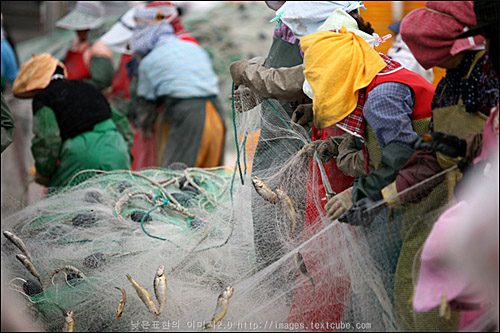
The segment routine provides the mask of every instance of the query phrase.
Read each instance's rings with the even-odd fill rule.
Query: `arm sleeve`
[[[272,98],[277,99],[284,103],[305,99],[306,97],[302,91],[302,87],[304,82],[304,65],[298,65],[293,67],[267,68],[259,64],[249,63],[245,68],[241,76],[242,83],[261,96],[267,98]]]
[[[412,155],[399,172],[394,182],[385,187],[382,191],[384,199],[391,199],[388,204],[395,204],[401,202],[417,202],[421,199],[429,194],[437,185],[443,181],[444,177],[437,177],[428,181],[409,192],[402,194],[397,197],[394,196],[411,187],[425,180],[430,178],[443,170],[440,166],[435,156],[435,153],[425,152],[427,151],[417,150]]]
[[[119,132],[124,138],[127,144],[129,154],[131,154],[133,142],[133,137],[134,137],[132,129],[128,120],[127,117],[120,113],[117,109],[112,106],[111,107],[111,116],[112,120],[115,124],[116,127]]]
[[[357,147],[354,136],[347,134],[344,137],[344,138],[338,148],[338,155],[336,159],[337,167],[346,175],[352,177],[356,177],[366,175],[366,172],[364,158],[362,147]]]
[[[108,57],[92,56],[90,63],[90,74],[91,78],[85,81],[90,83],[97,87],[99,90],[103,90],[111,85],[114,73],[113,65],[111,59],[107,58]]]
[[[12,143],[14,139],[15,125],[13,117],[11,112],[7,105],[2,93],[1,98],[1,153]]]
[[[56,117],[54,112],[50,107],[44,106],[35,113],[33,119],[33,131],[34,135],[32,142],[31,150],[35,161],[35,166],[38,173],[42,175],[51,177],[55,172],[62,145],[62,141]]]
[[[382,191],[382,189],[391,183],[395,180],[400,170],[412,155],[413,150],[393,142],[382,149],[382,166],[366,175],[355,178],[352,194],[354,203],[365,197],[368,197]]]
[[[372,127],[379,145],[383,148],[392,142],[394,142],[406,147],[410,147],[410,144],[419,136],[413,129],[410,117],[413,111],[414,105],[414,98],[412,89],[404,84],[393,82],[388,82],[377,85],[372,91],[369,92],[368,97],[363,110],[363,115],[368,123]]]

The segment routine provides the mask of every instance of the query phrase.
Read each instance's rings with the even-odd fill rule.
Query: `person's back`
[[[215,96],[218,95],[218,79],[212,67],[211,61],[206,51],[196,44],[175,38],[168,41],[152,50],[141,62],[139,68],[139,75],[140,79],[137,94],[151,100],[161,96],[167,96],[175,98],[185,98]]]
[[[44,89],[35,95],[33,102],[33,111],[36,112],[41,108],[45,106],[49,107],[54,111],[60,130],[62,141],[66,140],[84,132],[92,130],[95,125],[100,122],[111,118],[111,112],[110,107],[104,96],[93,86],[89,83],[73,80],[59,79],[61,80],[54,80]]]
[[[35,136],[32,142],[32,151],[34,156],[37,173],[44,176],[48,186],[53,187],[65,186],[77,172],[89,169],[107,171],[130,168],[130,159],[126,141],[115,124],[110,106],[104,96],[92,84],[84,82],[59,78],[54,79],[55,74],[49,85],[37,93],[33,99],[34,124],[33,129]]]

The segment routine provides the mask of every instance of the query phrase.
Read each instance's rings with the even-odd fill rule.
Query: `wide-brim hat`
[[[104,17],[105,11],[103,6],[97,1],[78,1],[76,5],[75,9],[58,21],[56,24],[57,27],[70,30],[91,30],[96,28],[102,25],[104,21]]]
[[[400,27],[400,32],[403,40],[408,46],[419,64],[426,69],[438,66],[460,52],[484,48],[484,37],[480,36],[476,36],[468,38],[454,39],[463,32],[465,27],[472,26],[476,24],[472,1],[455,2],[437,1],[426,1],[426,7],[413,10],[402,21]]]
[[[33,54],[31,59],[21,65],[19,71],[18,75],[13,85],[12,92],[15,97],[25,99],[33,98],[38,91],[45,88],[49,85],[50,80],[58,65],[63,68],[65,77],[67,77],[67,73],[65,65],[60,61],[47,53],[42,54]]]
[[[136,10],[141,9],[141,7],[135,7],[131,8],[119,18],[117,22],[112,26],[110,30],[103,35],[100,39],[100,41],[107,45],[116,52],[121,53],[130,53],[130,50],[127,49],[127,45],[132,37],[136,23],[134,19],[134,15]]]

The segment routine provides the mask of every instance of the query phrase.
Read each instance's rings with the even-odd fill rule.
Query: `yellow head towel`
[[[45,53],[43,54],[33,54],[32,58],[20,66],[19,73],[13,85],[12,92],[15,97],[24,99],[31,98],[40,90],[48,86],[51,78],[58,65],[64,69],[65,78],[67,75],[66,68],[64,64],[49,54]]]
[[[343,25],[339,33],[328,31],[321,31],[301,38],[301,46],[304,52],[305,77],[312,87],[314,106],[314,123],[317,128],[322,129],[330,126],[340,121],[354,111],[357,105],[358,91],[368,86],[378,73],[385,67],[385,63],[375,50],[361,37],[349,31]]]

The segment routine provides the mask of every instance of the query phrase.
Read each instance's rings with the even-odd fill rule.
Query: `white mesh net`
[[[265,100],[253,109],[235,115],[240,170],[181,168],[107,172],[90,171],[79,174],[73,181],[80,184],[62,190],[4,219],[1,226],[22,238],[33,257],[33,265],[40,274],[44,289],[41,293],[22,287],[26,280],[36,280],[14,256],[20,251],[2,236],[2,263],[8,279],[22,278],[11,281],[11,287],[23,292],[25,303],[36,320],[45,330],[58,331],[64,326],[64,318],[60,310],[73,311],[77,331],[129,331],[200,330],[212,319],[218,296],[225,287],[235,288],[226,315],[215,325],[215,329],[278,331],[300,330],[305,331],[393,331],[426,327],[439,330],[457,330],[459,313],[453,313],[450,319],[440,318],[437,313],[417,314],[411,310],[411,297],[416,275],[414,265],[426,231],[447,206],[446,172],[407,191],[406,198],[423,200],[389,209],[382,201],[371,226],[356,227],[329,220],[323,208],[326,202],[319,189],[322,179],[316,163],[312,163],[300,150],[310,139],[304,129],[292,123],[288,113],[276,100]],[[126,276],[130,275],[154,297],[153,278],[159,265],[165,265],[168,284],[166,307],[159,316],[152,315],[137,296]],[[274,193],[280,188],[291,200],[271,204],[257,193],[251,181],[255,175]],[[115,287],[124,288],[127,298],[121,320],[116,323],[115,316],[122,295]],[[69,264],[85,274],[85,279],[69,270],[52,276],[52,271]],[[309,277],[298,269],[295,262],[298,251],[301,255]],[[434,185],[422,195],[422,188],[430,183]]]

